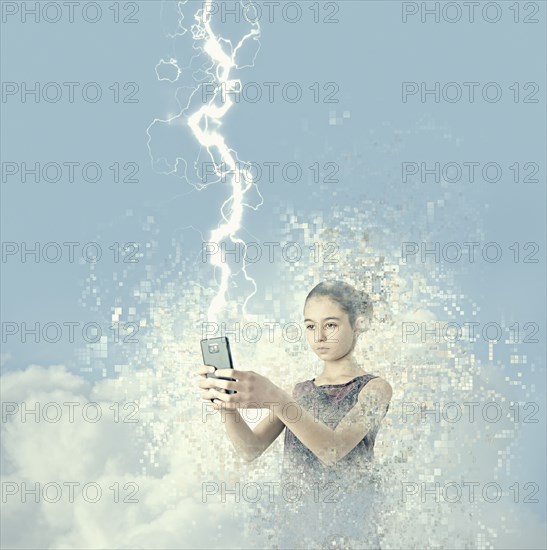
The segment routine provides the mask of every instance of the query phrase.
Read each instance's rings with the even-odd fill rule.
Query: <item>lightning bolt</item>
[[[205,0],[202,7],[193,16],[195,23],[190,27],[195,49],[200,50],[208,56],[211,65],[206,72],[211,78],[212,82],[207,83],[208,89],[212,86],[214,91],[206,103],[193,112],[189,113],[192,97],[202,90],[202,84],[198,85],[191,94],[185,109],[178,114],[165,120],[155,119],[147,130],[150,155],[150,130],[154,124],[159,122],[170,124],[186,113],[186,123],[199,143],[207,152],[213,163],[214,173],[218,178],[228,182],[231,192],[220,208],[221,221],[216,229],[210,232],[209,242],[217,245],[214,251],[209,253],[211,263],[215,270],[219,267],[221,276],[217,292],[211,301],[207,313],[207,321],[216,323],[227,303],[226,297],[232,272],[229,265],[223,258],[222,243],[228,241],[237,246],[242,247],[242,265],[241,272],[254,289],[246,298],[242,309],[245,316],[247,303],[257,291],[256,283],[246,270],[245,253],[247,246],[244,240],[236,236],[242,227],[244,206],[257,210],[263,202],[259,190],[260,204],[253,206],[245,202],[245,197],[251,188],[256,185],[248,163],[242,163],[235,152],[228,146],[224,137],[220,131],[222,120],[234,104],[234,97],[241,91],[241,80],[230,77],[233,70],[242,68],[237,62],[238,54],[248,40],[257,39],[260,35],[260,25],[256,22],[250,22],[251,28],[234,47],[231,41],[215,34],[211,24],[212,16],[216,10],[212,0]],[[178,28],[181,32],[176,33],[170,37],[183,36],[188,30],[183,25],[184,16],[181,9],[188,3],[184,1],[178,3],[179,15]],[[181,74],[175,59],[170,59],[168,63],[177,68],[177,78]],[[170,173],[178,171],[178,157],[174,169]],[[207,185],[194,185],[198,191]],[[252,67],[259,49],[253,56]],[[240,5],[244,7],[244,1],[240,0]]]

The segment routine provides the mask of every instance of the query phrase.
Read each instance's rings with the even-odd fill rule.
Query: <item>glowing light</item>
[[[205,72],[213,82],[207,82],[208,90],[214,89],[206,102],[193,112],[189,113],[192,98],[203,89],[203,79],[197,70],[194,74],[195,87],[189,98],[186,107],[179,113],[165,120],[155,119],[147,130],[149,153],[154,161],[150,148],[150,129],[157,123],[171,124],[175,119],[186,116],[186,123],[199,143],[206,151],[212,161],[215,176],[228,183],[231,193],[221,206],[220,213],[222,219],[217,228],[211,231],[209,241],[218,244],[215,252],[209,255],[212,266],[220,269],[220,278],[219,287],[208,308],[207,321],[216,323],[227,302],[226,296],[232,272],[227,262],[223,261],[221,243],[227,241],[242,247],[242,272],[245,278],[254,288],[253,292],[247,296],[243,306],[243,315],[250,299],[256,292],[256,282],[247,274],[245,258],[246,242],[236,235],[242,226],[244,205],[255,210],[263,203],[259,190],[260,204],[253,206],[245,202],[245,196],[255,184],[251,172],[237,157],[237,153],[228,146],[220,130],[223,118],[234,104],[233,96],[241,91],[241,80],[231,78],[232,70],[241,68],[236,60],[245,43],[260,36],[260,27],[257,22],[249,23],[250,29],[239,41],[235,47],[230,40],[216,35],[211,24],[214,11],[213,0],[206,0],[194,15],[195,23],[190,26],[195,49],[207,54],[211,62],[210,66]],[[177,32],[168,36],[175,37],[184,36],[188,30],[182,25],[186,15],[182,14],[183,7],[190,5],[185,2],[179,2],[178,6],[179,16]],[[179,170],[179,161],[183,162],[187,168],[188,164],[184,158],[177,158],[172,171],[162,173],[173,174]],[[175,60],[171,59],[169,63],[177,67],[177,80],[182,71]],[[192,184],[198,190],[202,190],[209,185],[202,183]]]

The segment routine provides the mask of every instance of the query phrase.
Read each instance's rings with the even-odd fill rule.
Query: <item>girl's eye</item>
[[[332,327],[336,327],[337,326],[336,323],[329,323],[325,326],[330,327],[328,326]]]
[[[306,325],[306,329],[313,329],[313,325]]]

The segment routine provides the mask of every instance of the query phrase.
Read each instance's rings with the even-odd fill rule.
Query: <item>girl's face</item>
[[[319,358],[326,361],[335,361],[346,355],[353,349],[356,335],[347,314],[338,303],[327,297],[312,297],[306,302],[304,310],[304,323],[307,340],[310,346]]]

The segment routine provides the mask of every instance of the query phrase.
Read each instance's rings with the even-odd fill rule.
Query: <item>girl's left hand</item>
[[[236,381],[225,380],[214,378],[207,378],[211,382],[209,392],[213,401],[214,408],[232,409],[245,408],[255,409],[262,408],[270,408],[275,404],[279,394],[280,388],[273,383],[268,378],[253,371],[244,371],[233,369],[220,369],[215,373],[218,377],[221,373],[224,378],[235,378]],[[233,390],[237,392],[233,394],[225,393],[214,388]]]

